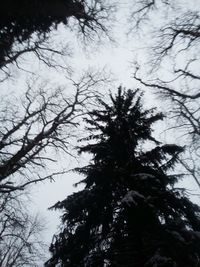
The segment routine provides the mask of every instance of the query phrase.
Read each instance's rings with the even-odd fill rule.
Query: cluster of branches
[[[8,267],[27,266],[34,267],[38,266],[45,257],[44,249],[45,245],[41,240],[41,236],[44,226],[38,215],[34,217],[29,214],[23,205],[24,201],[23,200],[24,196],[21,196],[20,193],[4,193],[0,193],[0,212],[1,216],[0,223],[0,267]]]
[[[195,159],[199,158],[200,117],[200,93],[199,89],[200,83],[199,62],[200,64],[199,52],[200,48],[199,44],[200,34],[200,6],[196,3],[187,3],[187,1],[176,2],[160,0],[158,1],[148,1],[138,0],[131,15],[131,30],[146,31],[153,41],[148,48],[150,66],[150,70],[147,74],[141,63],[137,62],[134,78],[146,87],[152,88],[156,94],[162,97],[162,101],[167,100],[170,105],[168,105],[168,114],[174,119],[172,127],[178,132],[185,136],[185,143],[188,148],[187,150],[190,155],[189,160],[182,161],[183,166],[192,174],[199,186],[199,179],[200,171],[195,163]],[[193,10],[191,4],[195,4]],[[150,28],[154,29],[152,32]],[[149,77],[148,79],[143,77]]]
[[[18,190],[22,190],[29,185],[41,181],[48,179],[53,179],[54,176],[64,172],[64,170],[53,173],[43,176],[41,176],[42,169],[46,171],[48,163],[57,161],[47,154],[52,147],[58,151],[63,151],[70,154],[70,139],[75,136],[75,130],[78,125],[78,118],[86,112],[86,105],[95,97],[97,93],[93,88],[106,81],[97,72],[93,75],[85,74],[78,83],[73,81],[74,93],[72,96],[67,96],[62,88],[58,88],[54,91],[45,89],[45,85],[40,85],[41,87],[37,88],[36,92],[33,91],[33,85],[29,84],[24,97],[21,101],[14,100],[2,101],[0,113],[1,120],[0,131],[0,193],[6,193]]]
[[[72,142],[77,133],[77,127],[79,124],[79,119],[93,103],[93,99],[99,94],[95,90],[100,85],[105,82],[107,78],[102,76],[102,73],[97,72],[92,74],[88,72],[84,74],[78,82],[69,79],[72,88],[67,88],[67,96],[64,89],[60,87],[54,90],[46,83],[41,83],[34,81],[27,83],[28,88],[25,94],[22,98],[9,96],[1,100],[0,121],[0,219],[0,267],[6,267],[31,266],[36,267],[44,258],[45,245],[41,240],[41,234],[44,225],[38,217],[33,217],[24,205],[29,206],[25,200],[27,192],[31,185],[46,180],[52,180],[56,176],[67,172],[68,170],[59,167],[55,168],[57,164],[53,152],[63,152],[71,156]],[[37,89],[33,90],[36,85]]]
[[[41,261],[43,244],[40,235],[42,229],[40,220],[36,217],[32,217],[24,205],[24,197],[30,185],[49,179],[53,180],[55,176],[65,173],[65,169],[54,168],[56,160],[52,153],[61,151],[69,155],[72,144],[72,138],[76,135],[76,131],[79,121],[79,117],[83,115],[98,92],[93,89],[107,80],[99,73],[86,73],[76,82],[69,78],[73,88],[64,89],[59,87],[55,90],[51,88],[47,89],[48,83],[39,84],[34,82],[28,84],[28,89],[22,98],[9,96],[1,98],[0,117],[0,217],[0,267],[7,267],[29,266],[36,267]],[[51,67],[61,67],[57,55],[62,57],[71,54],[67,43],[63,44],[59,40],[59,45],[52,41],[59,25],[63,25],[85,39],[101,38],[102,34],[108,35],[108,20],[114,6],[105,1],[97,0],[45,0],[41,1],[9,0],[0,5],[0,60],[1,82],[9,78],[12,64],[16,64],[20,69],[19,59],[24,55],[32,53],[43,63]],[[53,165],[53,170],[48,167]]]
[[[60,24],[65,24],[69,29],[73,23],[73,31],[81,34],[85,38],[89,37],[94,40],[94,35],[101,36],[103,31],[106,35],[108,31],[108,23],[109,17],[115,5],[108,4],[104,1],[99,0],[89,1],[85,0],[81,1],[77,0],[73,1],[73,0],[30,1],[20,0],[21,1],[8,0],[1,6],[0,15],[0,69],[2,70],[8,75],[9,71],[8,64],[13,63],[18,64],[18,58],[24,54],[31,52],[48,65],[56,64],[50,60],[52,56],[58,54],[62,56],[69,54],[66,42],[64,46],[60,48],[53,46],[53,41],[49,41],[51,34]]]
[[[56,176],[64,173],[68,170],[55,168],[56,160],[52,153],[61,151],[70,154],[72,139],[76,134],[76,129],[79,122],[79,117],[85,113],[90,103],[97,93],[94,88],[106,80],[100,73],[86,73],[76,82],[69,78],[72,87],[65,90],[59,87],[55,91],[46,83],[40,84],[33,82],[28,84],[28,89],[22,98],[9,96],[1,98],[0,117],[0,217],[0,267],[7,267],[29,266],[36,267],[41,261],[41,252],[44,245],[41,241],[41,221],[36,217],[32,217],[24,205],[24,196],[31,185],[48,179],[52,180]],[[107,36],[108,24],[108,19],[114,6],[104,1],[98,0],[45,0],[41,1],[7,0],[0,6],[0,60],[1,82],[9,78],[12,64],[16,64],[20,69],[19,59],[24,55],[32,53],[43,63],[51,67],[62,67],[58,61],[57,54],[62,57],[71,54],[66,40],[64,46],[60,40],[59,45],[52,41],[55,32],[59,25],[63,25],[74,33],[90,39],[100,38],[104,32]],[[49,166],[54,166],[51,170]]]

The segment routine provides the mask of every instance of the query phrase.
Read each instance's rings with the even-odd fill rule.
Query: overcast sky
[[[100,70],[104,69],[106,73],[111,73],[112,82],[100,89],[109,94],[109,90],[115,92],[118,86],[122,85],[128,88],[136,89],[138,84],[133,80],[132,75],[133,70],[132,67],[137,46],[139,45],[137,41],[126,37],[127,28],[124,26],[126,21],[121,18],[113,33],[116,42],[110,42],[109,40],[105,40],[103,44],[93,46],[88,48],[82,47],[80,41],[77,42],[75,37],[70,33],[66,31],[63,27],[60,27],[58,37],[63,43],[63,40],[70,39],[71,45],[73,42],[74,52],[73,58],[67,60],[69,65],[73,66],[74,76],[77,77],[85,70],[90,69]],[[82,187],[74,188],[73,184],[83,178],[73,173],[69,173],[54,180],[56,181],[51,183],[47,181],[37,185],[33,189],[33,196],[34,202],[33,206],[36,212],[38,211],[47,219],[47,229],[45,233],[45,238],[49,243],[59,224],[59,214],[61,213],[46,210],[56,202],[63,199],[68,195]],[[39,70],[38,67],[38,62],[32,62],[31,70],[41,76],[41,80],[44,77],[56,85],[61,84],[65,85],[67,73],[62,71],[58,73],[53,70],[47,70],[43,65],[39,63]],[[87,162],[88,160],[87,155],[82,155],[77,159],[73,159],[68,156],[58,159],[59,163],[70,169]],[[154,97],[147,93],[148,97],[147,106],[156,106],[153,102]],[[26,80],[27,74],[23,74],[22,80]]]
[[[127,29],[125,26],[125,18],[126,14],[121,12],[115,25],[119,25],[113,30],[113,35],[116,42],[112,43],[108,40],[104,40],[104,44],[94,45],[85,50],[81,45],[81,41],[77,42],[73,34],[68,31],[61,26],[55,36],[56,42],[64,42],[68,39],[70,44],[75,50],[72,58],[65,58],[67,66],[72,66],[74,72],[74,76],[77,77],[85,70],[89,68],[98,69],[104,69],[108,72],[112,73],[112,77],[115,81],[104,88],[105,92],[109,92],[110,89],[115,90],[120,84],[129,88],[135,88],[139,85],[133,80],[132,76],[133,70],[132,66],[136,58],[136,54],[140,54],[140,58],[145,59],[145,54],[143,53],[141,48],[147,44],[143,41],[142,42],[132,36],[126,37]],[[59,177],[52,183],[47,181],[33,187],[32,191],[33,197],[33,202],[32,206],[34,211],[39,213],[44,216],[47,223],[47,228],[45,234],[45,240],[49,243],[59,224],[59,213],[48,211],[46,209],[56,202],[63,199],[68,195],[79,189],[72,186],[82,178],[74,173],[70,173]],[[31,72],[42,80],[44,78],[50,81],[51,85],[65,85],[66,81],[67,71],[60,70],[58,71],[48,69],[41,63],[36,60],[36,58],[31,55],[26,55],[22,61],[23,68],[27,71],[18,70],[13,67],[13,78],[3,84],[4,89],[1,94],[14,92],[16,94],[20,94],[26,90],[26,80],[32,76]],[[62,155],[57,157],[60,165],[70,169],[87,162],[88,158],[84,155],[77,159],[70,158],[69,156],[63,157]],[[147,92],[146,97],[146,106],[157,106],[160,108],[159,104],[153,95]],[[195,187],[186,181],[185,186]],[[163,134],[161,138],[165,137]]]

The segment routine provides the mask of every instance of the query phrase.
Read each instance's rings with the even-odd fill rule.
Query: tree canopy
[[[156,113],[154,109],[144,110],[141,103],[141,95],[138,97],[138,91],[124,90],[120,87],[116,96],[110,96],[112,103],[106,103],[99,99],[101,108],[90,113],[87,119],[89,136],[83,140],[86,144],[79,147],[79,151],[90,153],[93,157],[88,165],[74,170],[86,177],[80,182],[85,185],[84,189],[55,204],[52,208],[63,211],[61,230],[55,237],[50,247],[52,256],[45,266],[51,266],[76,267],[80,266],[89,267],[121,266],[142,267],[176,267],[199,267],[200,248],[200,223],[199,216],[200,208],[187,198],[184,190],[176,188],[175,184],[180,176],[171,173],[179,154],[184,149],[174,144],[162,145],[152,136],[152,125],[157,121],[163,118],[162,114]],[[149,145],[145,146],[147,141]]]
[[[41,0],[43,1],[8,0],[2,4],[0,12],[0,68],[2,68],[9,63],[16,61],[19,56],[26,52],[45,50],[51,50],[51,47],[41,47],[42,43],[46,40],[49,34],[52,30],[57,28],[59,24],[68,25],[70,17],[74,19],[77,23],[82,34],[86,35],[91,31],[95,34],[98,30],[102,31],[106,31],[106,27],[105,23],[108,18],[109,10],[111,10],[111,6],[100,0],[91,1],[83,0],[84,1],[76,0]]]

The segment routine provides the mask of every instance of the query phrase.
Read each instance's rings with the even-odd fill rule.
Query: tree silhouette
[[[45,251],[47,247],[43,241],[41,236],[45,227],[45,223],[43,219],[38,216],[32,216],[28,210],[27,202],[31,201],[25,197],[24,194],[17,192],[13,192],[11,193],[0,193],[1,200],[0,203],[0,264],[1,267],[27,267],[25,266],[35,267],[39,266],[45,259]]]
[[[48,39],[50,32],[57,28],[59,24],[69,25],[69,20],[73,19],[78,26],[79,30],[83,36],[87,36],[92,32],[91,36],[98,33],[96,32],[106,32],[107,28],[106,25],[112,6],[100,0],[90,1],[85,0],[81,1],[77,0],[44,0],[42,1],[8,0],[1,6],[0,15],[0,69],[10,63],[17,62],[18,57],[27,52],[35,52],[39,59],[40,59],[45,51],[52,53],[63,53],[52,48],[50,44],[45,44],[45,41]]]
[[[156,114],[154,109],[143,110],[141,102],[141,95],[137,97],[138,91],[124,91],[120,87],[115,97],[110,96],[112,102],[108,104],[99,99],[101,109],[94,110],[86,120],[89,125],[87,129],[91,134],[83,140],[87,143],[79,148],[80,152],[91,153],[93,157],[89,165],[75,170],[86,177],[81,183],[85,185],[84,189],[67,197],[62,201],[55,204],[52,208],[63,211],[62,220],[62,230],[55,236],[50,248],[52,256],[45,266],[51,266],[76,267],[80,266],[95,267],[115,266],[148,267],[184,267],[188,266],[195,267],[199,266],[200,225],[199,216],[200,208],[188,199],[183,190],[175,188],[175,182],[179,179],[178,175],[167,174],[167,171],[172,170],[182,148],[175,145],[161,145],[152,135],[152,125],[163,117],[161,113]],[[154,143],[154,148],[148,149],[144,147],[152,147]]]
[[[96,89],[107,81],[106,78],[102,78],[102,74],[98,72],[94,73],[86,73],[77,81],[69,80],[66,86],[74,91],[71,95],[67,95],[63,88],[59,87],[55,89],[51,88],[47,83],[38,83],[34,80],[27,84],[27,90],[23,98],[6,96],[2,97],[0,112],[1,119],[0,132],[0,193],[7,193],[15,191],[22,191],[34,184],[38,183],[45,180],[52,180],[57,176],[67,172],[67,170],[59,169],[55,163],[57,162],[56,156],[52,154],[53,151],[62,152],[66,155],[71,155],[70,150],[72,139],[77,135],[76,130],[80,117],[86,112],[94,98],[98,95]]]

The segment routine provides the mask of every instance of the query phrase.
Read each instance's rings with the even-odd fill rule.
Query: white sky
[[[136,58],[136,51],[145,61],[145,54],[142,54],[141,46],[145,46],[145,42],[140,42],[133,37],[127,38],[124,18],[125,16],[121,14],[117,23],[118,27],[114,29],[114,34],[117,40],[117,44],[112,44],[107,41],[103,44],[99,46],[95,45],[86,51],[80,47],[80,42],[75,41],[74,36],[62,27],[60,27],[56,38],[59,43],[69,39],[71,44],[75,49],[74,55],[72,59],[66,58],[70,65],[72,65],[76,75],[89,68],[104,68],[111,71],[116,79],[114,83],[114,88],[121,84],[129,88],[136,88],[138,84],[131,77],[133,71],[131,67],[132,63]],[[80,180],[80,176],[73,173],[58,178],[53,182],[51,183],[47,181],[37,185],[33,188],[33,210],[39,213],[46,218],[47,224],[47,229],[44,237],[47,242],[51,242],[52,236],[56,231],[59,221],[59,214],[52,211],[47,211],[47,208],[54,204],[56,202],[63,199],[77,189],[72,187],[74,183]],[[22,64],[26,70],[31,71],[42,78],[49,79],[54,85],[65,84],[65,77],[66,73],[59,71],[59,73],[54,70],[48,70],[31,55],[26,55]],[[25,82],[28,76],[32,76],[28,73],[20,70],[14,69],[14,78],[11,80],[3,84],[4,89],[1,92],[20,94],[25,89]],[[66,159],[59,159],[59,163],[70,167],[71,168],[77,166],[78,162],[72,158],[66,157]],[[147,92],[146,103],[149,106],[159,106],[154,97]],[[112,89],[109,84],[107,91]],[[78,160],[82,163],[82,158]],[[184,184],[188,185],[188,181]]]
[[[75,51],[73,59],[69,61],[72,66],[73,64],[73,69],[79,73],[89,68],[100,69],[105,68],[108,72],[112,71],[112,76],[115,80],[112,88],[109,84],[105,90],[108,93],[110,89],[114,92],[120,84],[129,88],[136,89],[137,87],[136,83],[133,79],[131,65],[134,57],[133,48],[134,48],[132,39],[127,41],[126,30],[122,25],[121,28],[117,33],[117,44],[107,42],[103,45],[93,47],[86,50],[81,48],[81,44],[74,41]],[[59,214],[61,213],[46,210],[56,202],[65,198],[65,197],[78,189],[73,187],[73,184],[80,180],[82,178],[74,173],[57,178],[53,184],[47,181],[34,187],[34,198],[35,206],[34,204],[35,211],[40,211],[40,213],[46,217],[48,227],[46,231],[45,238],[47,242],[51,242],[52,236],[56,231],[59,222]],[[47,72],[42,64],[39,71],[41,76],[50,77],[51,82],[60,83],[65,83],[64,73],[55,73],[54,69]],[[70,170],[73,167],[77,167],[78,161],[68,158],[62,160],[63,165],[67,164]],[[156,106],[152,102],[154,98],[148,93],[148,100],[147,104],[150,106]],[[60,31],[61,31],[60,35],[65,39],[66,31],[61,28]],[[39,67],[36,63],[36,69]],[[83,160],[79,159],[81,164]],[[83,154],[82,157],[86,157]],[[52,76],[54,77],[52,81]]]

